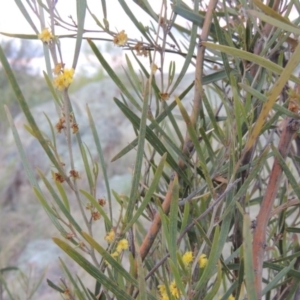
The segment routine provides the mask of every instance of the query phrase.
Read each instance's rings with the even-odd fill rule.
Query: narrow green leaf
[[[178,271],[180,270],[178,267],[177,261],[177,257],[175,257],[175,261],[170,258],[168,258],[168,262],[170,266],[172,275],[175,281],[177,288],[179,288],[180,291],[184,298],[185,300],[186,298],[186,296],[185,287],[182,280],[182,274]]]
[[[207,183],[207,186],[213,196],[214,193],[212,180],[210,175],[208,171],[205,157],[199,143],[197,134],[195,129],[194,129],[191,121],[186,110],[182,104],[178,97],[175,97],[176,101],[179,108],[182,116],[187,126],[187,129],[190,137],[199,159],[199,165]]]
[[[51,133],[53,148],[56,149],[57,149],[56,140],[56,135],[52,124],[50,119],[45,112],[44,115],[46,118],[49,125],[50,131],[51,129]],[[31,128],[25,125],[25,128],[31,132]]]
[[[276,147],[272,145],[272,150],[274,154],[274,155],[279,163],[288,180],[289,184],[291,184],[292,187],[295,193],[300,200],[300,188],[298,183],[296,179],[279,152],[276,148]]]
[[[70,211],[70,206],[69,202],[68,197],[64,188],[60,182],[56,181],[55,180],[55,184],[59,192],[62,199],[64,205],[68,211],[69,213]]]
[[[274,26],[283,30],[284,31],[292,33],[296,35],[300,35],[300,29],[296,26],[291,23],[289,24],[286,22],[281,22],[283,21],[266,15],[258,11],[252,10],[248,10],[247,12],[251,15],[258,18],[263,21]]]
[[[28,34],[15,34],[17,33],[11,34],[13,33],[0,32],[0,34],[8,37],[17,38],[28,40],[37,40],[38,38],[38,37],[35,33],[34,35]]]
[[[110,213],[110,219],[112,222],[112,201],[108,176],[107,171],[107,169],[101,144],[99,136],[93,117],[89,108],[88,105],[86,106],[90,127],[91,127],[94,140],[99,158],[103,176],[104,177],[105,185],[106,187],[108,200]]]
[[[131,284],[132,284],[136,287],[138,287],[138,283],[136,279],[131,276],[124,268],[121,263],[111,256],[111,254],[106,251],[96,240],[87,233],[83,231],[82,235],[85,239],[92,247],[94,249],[102,256],[105,261],[112,266],[112,269],[116,271],[125,279]]]
[[[65,236],[67,235],[67,232],[58,221],[57,216],[49,205],[47,200],[46,200],[44,196],[39,189],[35,188],[33,190],[37,198],[42,206],[46,212],[49,218],[62,235]]]
[[[137,54],[133,51],[131,51],[131,53],[135,59],[139,66],[142,72],[146,77],[148,79],[150,78],[150,74],[145,67],[143,62],[141,62],[141,61]],[[160,91],[156,83],[155,77],[153,77],[151,82],[154,93],[157,98],[160,98]]]
[[[219,248],[219,239],[220,235],[219,226],[216,226],[215,228],[213,242],[212,241],[212,246],[210,250],[207,264],[199,281],[196,286],[197,291],[201,290],[212,276],[214,274],[218,259],[219,259],[218,246]]]
[[[74,292],[78,298],[80,300],[86,300],[79,287],[77,284],[76,280],[73,277],[71,273],[68,268],[64,262],[60,257],[59,260],[61,264],[62,268],[67,276],[72,285],[73,289],[74,287]]]
[[[300,228],[296,227],[287,227],[286,230],[287,232],[296,233],[300,233]]]
[[[151,119],[151,123],[150,126],[148,126],[149,129],[152,123],[154,125],[154,129],[153,130],[155,133],[155,135],[160,135],[161,140],[164,141],[165,144],[167,144],[166,147],[169,146],[174,152],[174,157],[175,155],[175,154],[181,159],[188,165],[189,163],[189,158],[185,155],[182,152],[182,150],[180,146],[176,145],[173,141],[174,140],[170,135],[169,133],[159,126],[155,119]],[[183,139],[182,142],[181,144],[183,144]],[[181,140],[180,136],[179,139]],[[175,119],[174,122],[176,122]]]
[[[262,296],[263,296],[270,291],[276,286],[278,282],[283,280],[284,279],[286,274],[293,268],[296,261],[296,258],[294,258],[287,267],[283,268],[273,279],[273,280],[266,285],[262,292]]]
[[[155,12],[152,7],[147,0],[141,0],[143,1],[137,0],[133,0],[134,4],[135,3],[140,7],[147,13],[156,21],[158,21],[158,16]]]
[[[257,90],[248,85],[241,83],[237,84],[246,91],[248,92],[259,100],[263,102],[263,103],[267,102],[267,98],[268,99],[266,95],[264,95]],[[275,111],[290,117],[295,118],[299,118],[299,115],[296,114],[292,112],[283,106],[276,103],[274,103],[273,109]]]
[[[295,26],[294,24],[290,22],[288,18],[284,17],[279,13],[273,9],[269,6],[264,4],[264,3],[259,0],[253,0],[253,4],[254,4],[261,10],[266,14],[273,17],[279,21]],[[276,24],[275,27],[277,27]],[[293,3],[292,1],[291,4]]]
[[[172,84],[173,80],[175,75],[176,67],[175,61],[171,61],[169,65],[168,78],[168,86]]]
[[[3,276],[1,272],[0,273],[0,284],[2,289],[3,289],[3,287],[6,292],[10,300],[15,300],[15,298],[12,294],[10,290],[7,285],[6,281]]]
[[[131,150],[135,148],[137,144],[138,139],[137,138],[133,141],[116,155],[112,158],[112,162],[118,159],[123,156]],[[176,105],[176,101],[173,101],[167,108],[167,109],[162,112],[155,120],[157,124],[158,124],[164,120],[166,116],[168,116],[175,107]],[[194,84],[193,82],[179,97],[180,100],[182,100],[186,94],[190,91]],[[155,128],[155,124],[153,121],[152,124],[149,125],[149,129],[153,130]]]
[[[137,150],[136,153],[135,167],[134,170],[133,177],[130,194],[128,205],[126,211],[125,222],[128,222],[132,217],[136,201],[139,196],[138,188],[139,189],[140,178],[141,174],[144,155],[144,149],[146,137],[146,133],[147,125],[146,123],[148,115],[148,105],[150,97],[151,82],[148,81],[151,80],[151,76],[147,81],[145,87],[144,97],[143,102],[142,113],[138,130],[139,130]]]
[[[208,236],[207,235],[205,231],[199,222],[198,224],[197,222],[196,226],[199,231],[200,237],[204,239],[203,240],[207,243],[208,247],[212,248],[210,247],[212,247],[212,243]]]
[[[136,212],[126,225],[125,229],[123,231],[124,233],[127,232],[130,227],[134,224],[135,224],[138,219],[144,211],[152,197],[160,181],[163,170],[165,163],[167,155],[166,152],[162,157],[157,167],[154,177],[148,190],[147,191],[145,196],[142,202]]]
[[[46,72],[43,71],[43,74],[46,81],[48,87],[56,103],[56,104],[60,106],[62,102],[59,98],[55,89],[54,88],[52,83],[49,77]]]
[[[242,124],[247,121],[246,114],[243,110],[243,106],[240,101],[240,96],[238,95],[238,91],[236,79],[234,75],[230,73],[230,79],[231,87],[233,95],[234,103],[234,115],[236,123],[235,128],[237,132],[237,139],[239,150],[241,151],[243,146],[242,137],[243,139],[242,128]]]
[[[26,172],[26,175],[30,183],[33,188],[34,192],[42,206],[45,210],[47,214],[52,222],[60,232],[64,235],[66,235],[66,231],[64,229],[60,224],[57,219],[55,214],[42,193],[36,180],[35,175],[34,175],[27,158],[19,136],[12,119],[12,117],[9,112],[7,108],[5,106],[5,108],[7,115],[13,134],[23,166]]]
[[[12,71],[6,58],[3,50],[0,45],[0,60],[5,71],[8,79],[14,92],[20,106],[25,115],[28,122],[30,126],[38,140],[43,148],[45,152],[60,174],[64,174],[64,171],[62,167],[60,162],[58,162],[49,147],[48,142],[43,136],[38,127],[30,111],[29,107],[27,103]]]
[[[62,294],[64,293],[64,290],[62,289],[50,280],[49,279],[45,280],[47,281],[48,286],[52,288]]]
[[[102,10],[104,18],[107,19],[107,13],[106,0],[101,0]]]
[[[100,52],[95,44],[89,39],[88,38],[88,42],[94,53],[103,67],[105,69],[109,76],[115,83],[120,89],[124,94],[139,111],[141,111],[141,107],[140,106],[131,94],[127,89],[123,83],[116,74],[107,62],[103,56]]]
[[[4,106],[6,113],[13,135],[17,148],[19,154],[21,159],[22,164],[26,173],[26,175],[29,181],[31,186],[34,187],[39,188],[39,187],[32,169],[26,156],[20,137],[13,121],[13,119],[10,113],[10,112],[6,106]]]
[[[198,28],[197,24],[193,22],[193,24],[190,33],[189,46],[185,59],[184,63],[178,76],[169,93],[172,94],[175,90],[179,84],[181,82],[189,67],[195,50],[197,37],[197,32]],[[174,13],[176,13],[180,15],[180,10],[183,8],[176,4],[173,5],[173,9]],[[194,1],[194,11],[190,11],[190,12],[193,16],[198,14],[194,13],[197,12],[199,8],[199,5],[197,8],[197,1]],[[196,17],[197,21],[198,21],[202,19],[202,18],[201,14]]]
[[[109,229],[112,227],[112,223],[110,219],[108,217],[104,210],[98,202],[91,194],[84,190],[80,190],[80,191],[91,203],[98,211],[104,219]]]
[[[225,38],[225,36],[226,32],[223,32],[219,23],[218,19],[215,14],[214,17],[214,21],[217,37],[218,41],[221,45],[225,45],[229,46]],[[223,53],[221,53],[221,55],[223,62],[223,64],[228,80],[230,77],[231,70],[228,58],[228,56]]]
[[[222,281],[222,266],[220,262],[218,262],[218,266],[217,277],[214,284],[213,285],[211,289],[206,295],[203,300],[214,300],[216,297],[218,291],[221,285]]]
[[[212,142],[208,135],[211,135],[211,131],[212,133],[213,129],[211,129],[206,132],[205,132],[203,127],[200,127],[199,130],[201,138],[200,142],[201,141],[204,141],[205,145],[205,151],[208,153],[209,157],[209,161],[210,161],[212,165],[214,165],[215,159],[215,153],[212,147]]]
[[[276,264],[269,262],[264,262],[263,267],[265,268],[269,268],[276,271],[280,271],[284,269],[285,268],[281,265]],[[296,270],[291,269],[287,274],[290,276],[291,276],[299,280],[300,280],[300,272]]]
[[[222,298],[219,299],[221,300],[228,300],[229,298],[232,294],[237,288],[238,283],[237,281],[233,281],[235,282],[233,283],[222,297]]]
[[[182,5],[181,1],[177,1],[173,6],[173,12],[179,15],[185,19],[190,21],[197,25],[197,26],[202,27],[204,22],[204,18],[205,18],[203,15],[198,13],[198,11],[194,11],[185,6]]]
[[[77,32],[75,48],[74,52],[74,56],[73,60],[72,67],[75,71],[76,68],[78,59],[81,48],[82,39],[84,31],[84,24],[86,12],[87,2],[86,0],[76,0],[77,8],[77,21],[76,34]]]
[[[222,218],[226,217],[228,213],[231,213],[234,205],[235,205],[235,201],[238,201],[243,197],[247,190],[249,186],[252,182],[254,178],[256,178],[260,171],[262,167],[263,168],[267,158],[269,157],[269,147],[266,147],[265,149],[259,157],[259,158],[252,163],[253,167],[247,178],[243,184],[239,189],[235,195],[233,201],[226,208],[221,218]]]
[[[106,27],[105,28],[106,24],[103,25],[100,21],[95,14],[94,15],[87,4],[87,9],[89,13],[97,25],[103,30],[108,30],[110,29]],[[107,20],[105,19],[102,20],[105,22],[104,20]]]
[[[97,298],[96,297],[92,297],[92,296],[85,286],[84,285],[81,279],[77,274],[76,276],[78,281],[85,295],[85,299],[88,300],[86,299],[91,300],[97,300]]]
[[[207,112],[209,117],[210,122],[211,122],[215,133],[221,141],[222,140],[224,139],[224,133],[220,129],[218,125],[216,120],[215,113],[214,113],[209,100],[208,99],[205,93],[204,94],[202,99]]]
[[[187,226],[190,215],[190,203],[188,202],[187,201],[184,205],[184,209],[182,218],[181,223],[180,233],[181,232],[182,232],[186,226]]]
[[[209,49],[219,50],[217,51],[223,52],[229,55],[239,57],[239,58],[247,60],[259,65],[277,74],[281,74],[282,73],[284,69],[280,66],[274,63],[269,60],[258,55],[256,55],[246,51],[231,47],[212,43],[208,42],[201,42],[203,43],[201,44]],[[289,79],[298,84],[300,84],[300,79],[288,72],[289,74],[285,73],[286,78],[286,82]],[[295,68],[295,62],[293,62]]]
[[[147,125],[146,127],[146,138],[149,142],[156,150],[160,155],[165,155],[163,154],[168,153],[167,157],[167,161],[170,165],[181,177],[187,181],[188,181],[188,179],[185,173],[179,168],[177,163],[173,158],[169,152],[152,130]],[[140,126],[140,122],[141,123],[138,117],[126,106],[120,101],[116,98],[114,98],[114,100],[119,107],[126,116],[132,123],[137,130]]]
[[[84,165],[86,176],[86,177],[88,181],[89,187],[91,194],[95,189],[95,182],[94,182],[90,166],[86,151],[86,148],[89,153],[90,155],[90,161],[92,161],[92,157],[90,153],[88,147],[82,144],[80,146],[82,160]]]
[[[175,132],[179,140],[181,145],[185,144],[184,143],[184,139],[178,124],[178,120],[175,119],[174,115],[170,113],[168,116],[172,126],[173,126]],[[168,105],[165,101],[163,104],[163,108],[165,111],[168,107]],[[169,141],[171,140],[169,139],[168,139]],[[164,136],[166,136],[165,134]]]
[[[31,18],[31,17],[21,0],[14,0],[16,4],[26,20],[29,24],[35,33],[38,34],[39,32]]]
[[[56,203],[59,207],[62,212],[74,227],[79,233],[81,232],[81,228],[79,225],[70,213],[67,208],[64,204],[60,199],[58,195],[55,191],[52,184],[51,184],[41,171],[38,171],[38,173],[48,190]]]
[[[0,269],[0,273],[2,273],[2,274],[9,271],[17,271],[20,269],[17,267],[12,266],[8,267],[5,267]]]
[[[135,258],[137,265],[137,272],[139,292],[139,299],[149,299],[147,296],[147,284],[145,278],[145,269],[143,263],[139,254],[139,250],[138,250]]]
[[[130,76],[128,79],[132,81],[132,85],[135,89],[136,93],[139,94],[142,92],[142,86],[141,81],[137,75],[136,74],[132,64],[127,54],[125,54],[125,57],[128,69]],[[126,73],[126,70],[125,71]]]
[[[253,266],[252,244],[251,223],[250,217],[248,214],[244,214],[243,231],[243,238],[244,240],[243,245],[244,259],[245,279],[247,292],[247,296],[249,300],[256,300],[257,298],[256,293],[255,280],[255,276]]]
[[[65,252],[79,265],[94,278],[98,281],[106,288],[110,291],[119,299],[129,300],[133,300],[134,299],[118,286],[114,281],[107,277],[99,270],[80,254],[68,244],[58,238],[55,237],[51,239]]]

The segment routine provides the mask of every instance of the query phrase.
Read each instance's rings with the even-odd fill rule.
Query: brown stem
[[[209,33],[213,15],[217,1],[218,0],[211,0],[209,2],[201,34],[199,37],[199,42],[196,61],[195,76],[195,87],[192,112],[190,117],[192,125],[195,129],[198,118],[200,111],[201,106],[203,89],[202,88],[203,66],[205,48],[199,43],[207,40]],[[188,132],[186,133],[185,142],[183,148],[183,153],[189,156],[190,154],[190,147],[191,141]],[[178,164],[180,168],[184,169],[185,165],[184,161],[180,159]]]
[[[235,218],[234,230],[233,239],[234,250],[238,249],[242,245],[243,241],[242,230],[243,224],[243,220],[242,215],[238,214]],[[247,177],[248,177],[249,171],[256,147],[256,142],[251,148],[244,153],[241,159],[241,166],[249,165],[249,167],[244,170],[241,174],[242,182],[243,184]],[[270,34],[273,28],[273,26],[267,23],[266,23],[262,29],[262,36],[257,41],[252,52],[257,55],[260,55],[262,51],[265,44],[265,40]],[[258,65],[254,64],[250,68],[249,72],[253,78],[256,78],[256,80],[259,80],[259,74],[257,74],[259,69]],[[278,12],[281,0],[275,0],[272,9]],[[245,203],[245,195],[240,200],[240,204],[244,209]],[[239,259],[238,257],[234,259],[236,263],[239,263]],[[237,271],[236,272],[236,276],[238,276]],[[259,116],[259,111],[258,114]]]
[[[271,214],[271,210],[273,206],[280,184],[282,172],[282,168],[277,158],[275,158],[265,195],[262,201],[259,213],[257,217],[257,225],[254,231],[253,238],[253,260],[255,276],[255,285],[257,297],[259,299],[261,299],[262,283],[262,274],[264,253],[266,246],[266,235],[268,222]],[[296,133],[300,126],[299,120],[288,118],[284,121],[283,129],[280,140],[278,148],[279,152],[284,160],[285,160],[289,152],[291,145]]]
[[[159,231],[161,227],[161,220],[160,213],[156,212],[155,216],[150,228],[147,233],[140,248],[140,256],[142,261],[144,260],[148,253]],[[164,201],[162,205],[163,212],[166,214],[170,213],[169,212],[171,203],[173,192],[174,181],[177,176],[178,179],[178,176],[176,172],[174,178],[170,181],[168,190]]]

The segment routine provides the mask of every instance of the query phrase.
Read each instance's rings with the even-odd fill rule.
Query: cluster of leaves
[[[298,19],[292,22],[290,15],[293,10],[300,12],[298,1],[276,1],[269,7],[258,1],[210,1],[207,7],[195,0],[192,7],[182,1],[172,1],[170,17],[167,13],[167,1],[162,1],[161,11],[156,13],[147,0],[132,1],[152,18],[151,26],[142,25],[125,0],[118,0],[120,6],[140,32],[142,39],[133,38],[123,30],[112,32],[107,19],[106,0],[102,1],[103,23],[98,15],[93,14],[85,0],[77,1],[77,21],[66,21],[61,19],[55,8],[55,1],[26,1],[39,18],[42,30],[46,29],[44,13],[50,17],[50,30],[39,32],[21,0],[15,0],[34,32],[33,36],[14,35],[23,38],[40,38],[44,43],[44,52],[47,68],[44,77],[57,105],[61,110],[62,129],[69,143],[71,134],[75,134],[85,167],[85,175],[89,186],[83,189],[69,148],[71,170],[67,170],[58,157],[54,127],[52,137],[45,138],[32,117],[22,93],[1,48],[0,59],[29,123],[28,130],[40,141],[53,167],[54,184],[45,174],[39,173],[40,178],[52,196],[52,203],[48,202],[27,161],[11,117],[7,112],[28,177],[39,201],[62,236],[53,238],[54,242],[96,280],[95,291],[88,290],[80,278],[73,275],[62,260],[62,266],[69,280],[59,285],[49,280],[49,285],[70,299],[158,299],[229,299],[258,298],[296,299],[299,287],[299,243],[297,239],[300,191],[298,185],[300,143],[296,134],[299,127],[298,87],[300,79],[292,74],[300,59],[300,47],[293,35],[299,35]],[[75,74],[82,41],[86,37],[95,56],[122,93],[121,99],[114,98],[116,104],[132,124],[137,136],[130,144],[113,157],[114,161],[135,149],[136,159],[130,194],[119,195],[110,189],[99,136],[88,106],[87,113],[100,161],[92,161],[80,137],[80,129],[72,132],[72,127],[76,122],[68,92],[72,77],[64,77],[72,69]],[[87,12],[96,22],[100,39],[107,40],[107,34],[111,41],[128,52],[126,75],[131,88],[124,84],[107,62],[84,26]],[[65,68],[58,40],[63,37],[76,38],[73,65]],[[107,189],[107,212],[97,196],[96,185],[100,164]],[[84,220],[82,225],[72,215],[72,209],[64,185],[70,186],[78,203]],[[190,66],[194,66],[195,81],[186,86],[184,92],[174,98],[176,90]],[[169,52],[185,58],[179,72],[174,61],[165,72],[165,59]],[[101,222],[107,233],[107,242],[96,240],[93,233],[95,222]],[[194,97],[190,117],[182,101],[192,89]],[[179,127],[174,110],[177,106],[186,126],[186,133]],[[62,36],[54,34],[57,26],[74,30],[74,34]],[[58,66],[63,85],[56,84],[52,71]],[[140,56],[149,57],[149,68],[145,67]],[[296,83],[294,91],[288,88],[288,79]],[[187,27],[180,24],[179,17],[191,23]],[[255,216],[258,211],[257,222],[251,222],[249,212]],[[113,212],[119,207],[121,212],[117,218],[113,218]],[[140,73],[135,72],[132,61],[139,65]],[[88,211],[82,204],[88,202]],[[146,222],[152,223],[147,231]],[[296,144],[291,144],[296,135]]]

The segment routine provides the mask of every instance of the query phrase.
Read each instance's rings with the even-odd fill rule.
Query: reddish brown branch
[[[207,41],[210,29],[214,11],[218,0],[211,0],[209,2],[201,34],[199,37],[199,42],[196,61],[195,76],[195,87],[192,112],[190,117],[192,125],[195,129],[200,111],[203,90],[202,85],[203,69],[203,65],[205,48],[199,43],[203,41]],[[183,147],[183,153],[188,156],[190,155],[191,151],[191,143],[190,138],[188,132],[186,134],[185,141]],[[185,163],[181,158],[178,163],[180,168],[185,169]]]
[[[261,299],[262,283],[262,277],[263,263],[264,253],[266,246],[266,236],[267,228],[272,209],[280,184],[282,172],[282,169],[278,160],[275,158],[265,195],[262,202],[259,213],[257,217],[257,225],[254,231],[253,240],[253,260],[255,276],[255,284],[257,296],[258,299]],[[279,152],[284,160],[285,160],[289,152],[291,145],[296,133],[300,126],[299,120],[288,118],[284,121],[283,129],[280,140],[278,148]]]
[[[242,231],[243,223],[242,216],[238,214],[235,220],[233,240],[234,250],[238,249],[242,245],[243,241]],[[245,151],[242,155],[241,162],[241,166],[249,165],[249,167],[247,168],[241,173],[242,183],[245,181],[248,176],[251,163],[250,165],[251,160],[252,161],[256,147],[256,142],[249,150]],[[270,34],[273,28],[273,26],[267,23],[266,23],[261,31],[262,35],[257,41],[254,46],[253,53],[257,55],[260,55],[262,51],[265,44],[265,40]],[[250,69],[249,72],[253,78],[256,76],[259,68],[257,64],[253,64]],[[280,0],[275,0],[273,4],[273,10],[277,12],[282,1]],[[245,196],[240,199],[240,204],[244,209],[245,203]],[[239,257],[235,258],[235,263],[239,263]],[[259,81],[259,76],[257,76],[256,80]],[[236,272],[236,276],[238,276],[237,271]]]
[[[159,231],[161,227],[161,220],[160,213],[156,212],[154,219],[152,222],[151,226],[146,236],[143,241],[142,245],[140,247],[140,256],[142,261],[144,260],[148,253]],[[170,181],[168,190],[164,201],[162,205],[163,212],[168,215],[170,208],[173,193],[174,181],[176,177],[178,179],[176,172],[174,178]]]

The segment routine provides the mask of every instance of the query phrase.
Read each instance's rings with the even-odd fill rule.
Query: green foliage
[[[118,1],[121,12],[129,17],[138,32],[136,37],[122,29],[114,31],[110,28],[109,11],[106,1],[101,0],[102,12],[92,13],[86,1],[77,1],[77,19],[72,22],[61,19],[51,1],[33,1],[39,10],[40,27],[44,28],[46,16],[50,23],[48,31],[38,34],[29,9],[20,2],[16,2],[33,31],[32,35],[1,33],[16,38],[42,39],[46,66],[45,79],[60,114],[64,116],[63,129],[69,148],[69,167],[62,165],[58,155],[55,134],[52,127],[53,138],[42,135],[27,105],[27,93],[8,53],[0,47],[0,60],[20,106],[29,124],[28,131],[41,143],[52,167],[52,179],[38,170],[39,181],[34,176],[8,109],[7,114],[28,177],[37,198],[60,234],[52,240],[89,275],[94,284],[94,291],[88,288],[88,283],[71,272],[63,259],[61,264],[68,280],[59,283],[48,280],[49,287],[71,299],[242,299],[272,299],[295,299],[299,280],[300,248],[297,236],[299,223],[299,119],[299,77],[292,74],[300,61],[300,47],[292,34],[299,34],[299,18],[293,21],[291,15],[300,8],[296,1],[290,1],[285,7],[275,4],[271,8],[258,1],[210,1],[207,7],[200,1],[162,1],[161,10],[157,13],[149,1]],[[93,111],[86,109],[92,135],[99,159],[93,160],[89,150],[82,141],[80,131],[71,132],[76,121],[69,95],[73,79],[71,67],[75,70],[75,76],[82,76],[78,64],[85,38],[92,54],[101,67],[100,80],[105,72],[120,90],[121,96],[112,99],[133,127],[137,139],[128,140],[128,145],[114,154],[113,162],[134,151],[135,161],[130,192],[122,195],[112,190],[101,143],[101,133],[95,125]],[[126,54],[125,74],[119,75],[96,44],[97,40],[121,47]],[[63,66],[64,51],[59,42],[63,38],[75,39],[73,66]],[[76,136],[85,174],[80,174],[87,182],[78,177],[70,140],[72,135]],[[97,197],[98,172],[102,172],[107,192],[107,204]],[[98,24],[95,31],[100,37],[94,38],[84,23],[89,16]],[[147,25],[131,8],[132,3],[152,19]],[[54,32],[60,26],[72,30],[76,34],[58,35]],[[81,215],[75,218],[71,199],[76,199]],[[186,71],[193,68],[194,82],[185,82]],[[95,231],[106,231],[106,240],[97,239]],[[187,262],[183,255],[191,251],[193,259]],[[177,94],[179,84],[184,84],[183,93]],[[171,54],[176,56],[173,61],[166,62]],[[292,82],[296,84],[294,90],[289,87]],[[42,182],[48,193],[40,188]],[[194,98],[188,98],[191,90]],[[173,12],[166,17],[169,9]]]

